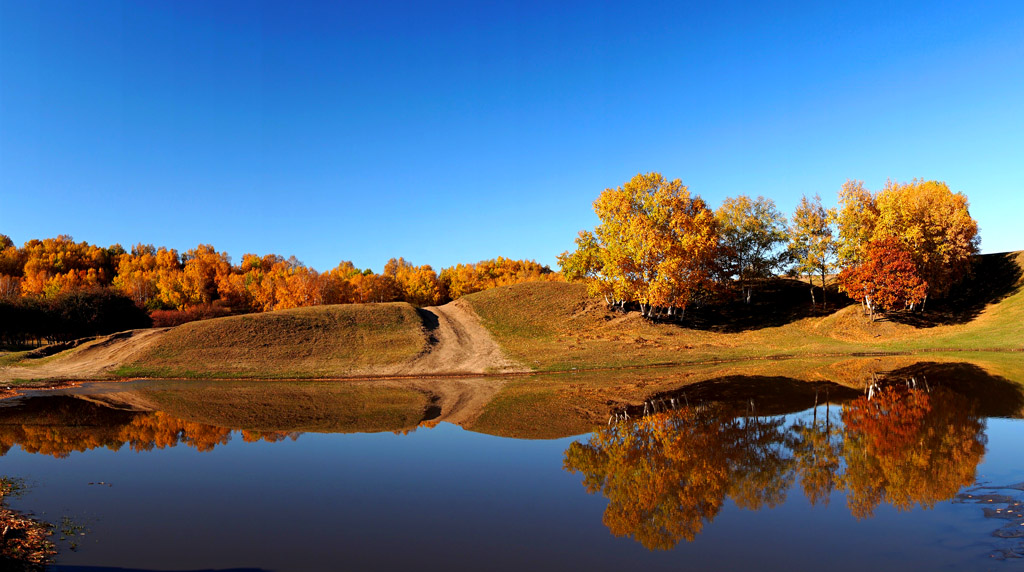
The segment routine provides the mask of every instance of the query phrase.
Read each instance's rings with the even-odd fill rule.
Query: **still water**
[[[432,393],[430,380],[369,384],[162,382],[103,384],[24,396],[0,403],[0,474],[15,480],[19,490],[4,497],[4,515],[50,524],[57,550],[50,570],[450,570],[809,569],[1014,570],[1024,562],[1024,486],[1024,400],[1020,383],[966,364],[928,364],[870,377],[871,395],[826,381],[807,382],[773,376],[662,374],[661,385],[625,400],[616,379],[593,382],[620,391],[618,401],[601,394],[566,414],[566,396],[589,386],[586,378],[436,381],[446,390]],[[560,435],[583,425],[591,432]],[[548,429],[535,427],[557,412]]]

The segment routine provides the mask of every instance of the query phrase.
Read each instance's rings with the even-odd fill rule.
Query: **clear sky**
[[[726,196],[765,194],[790,213],[801,194],[819,193],[830,204],[846,178],[862,179],[875,191],[888,179],[937,178],[969,196],[985,252],[1024,249],[1024,2],[663,2],[400,2],[0,1],[0,231],[17,242],[65,234],[100,245],[153,243],[183,250],[208,242],[239,260],[244,252],[290,254],[323,271],[344,259],[378,271],[392,255],[438,268],[502,255],[554,265],[556,254],[571,247],[577,231],[597,223],[590,204],[604,188],[618,186],[639,172],[656,171],[681,180],[716,208]]]

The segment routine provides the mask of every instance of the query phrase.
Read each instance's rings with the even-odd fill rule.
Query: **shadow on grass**
[[[1022,270],[1016,261],[1017,253],[985,254],[974,259],[973,276],[954,288],[946,298],[933,302],[929,300],[925,313],[910,313],[894,312],[887,316],[889,320],[919,328],[924,328],[967,323],[977,318],[987,305],[999,302],[1020,291],[1021,287]]]
[[[784,325],[808,317],[829,315],[851,304],[851,300],[839,292],[830,284],[827,291],[826,308],[821,308],[822,288],[814,286],[814,299],[817,305],[811,306],[811,290],[808,284],[794,279],[777,278],[754,283],[752,301],[747,305],[738,296],[728,301],[707,305],[692,311],[683,322],[686,327],[701,330],[729,333],[734,333]]]

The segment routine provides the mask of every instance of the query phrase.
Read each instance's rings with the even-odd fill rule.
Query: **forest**
[[[106,247],[75,241],[69,236],[27,241],[20,249],[5,235],[0,235],[0,343],[11,346],[53,342],[153,325],[170,326],[204,318],[326,304],[367,303],[404,301],[419,306],[440,304],[479,290],[531,280],[560,280],[560,275],[533,261],[498,258],[471,264],[460,264],[435,272],[430,265],[417,266],[401,258],[389,260],[381,273],[357,268],[348,260],[322,274],[292,256],[244,254],[240,264],[233,264],[229,255],[205,243],[180,254],[175,249],[139,244],[127,251],[118,244]]]
[[[979,250],[978,224],[969,214],[967,197],[940,181],[887,182],[883,189],[871,193],[861,181],[848,180],[838,192],[838,207],[826,208],[819,195],[802,197],[791,216],[784,215],[768,197],[731,196],[715,211],[680,182],[652,172],[637,175],[620,187],[605,189],[593,204],[600,223],[591,231],[580,231],[575,249],[558,255],[559,273],[530,260],[500,258],[435,270],[429,265],[416,266],[403,258],[390,259],[379,274],[346,261],[321,273],[290,256],[245,254],[239,264],[207,243],[181,253],[174,249],[138,243],[128,251],[116,244],[106,247],[75,241],[69,236],[29,241],[19,248],[5,234],[0,237],[0,343],[10,346],[62,341],[138,327],[176,325],[197,319],[325,304],[405,302],[418,306],[438,305],[489,288],[536,280],[584,282],[590,295],[602,298],[610,309],[638,309],[647,320],[684,322],[688,308],[737,299],[749,305],[759,284],[785,273],[807,281],[811,306],[827,307],[826,292],[836,290],[859,302],[872,321],[878,313],[923,311],[929,299],[941,299],[971,272],[971,259]]]
[[[645,317],[655,320],[680,320],[689,308],[737,294],[749,304],[757,282],[784,273],[808,280],[811,304],[825,306],[829,284],[861,303],[872,320],[877,312],[923,310],[929,298],[941,298],[970,273],[972,257],[979,252],[978,224],[969,214],[967,196],[952,192],[944,182],[917,180],[907,183],[888,182],[882,190],[871,193],[860,181],[848,180],[839,191],[837,208],[825,208],[819,195],[802,197],[791,217],[786,217],[768,197],[731,196],[715,211],[678,180],[668,180],[659,173],[637,174],[621,187],[606,189],[593,204],[600,223],[593,231],[580,231],[575,249],[558,256],[562,272],[569,281],[585,282],[591,295],[602,297],[610,308],[638,307]]]

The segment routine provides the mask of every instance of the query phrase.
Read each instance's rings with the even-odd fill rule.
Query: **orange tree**
[[[876,308],[887,312],[913,306],[923,301],[927,291],[927,284],[918,273],[918,269],[909,251],[899,240],[890,237],[871,242],[866,249],[865,260],[861,264],[845,269],[839,276],[840,285],[852,298],[861,300],[873,319]]]

